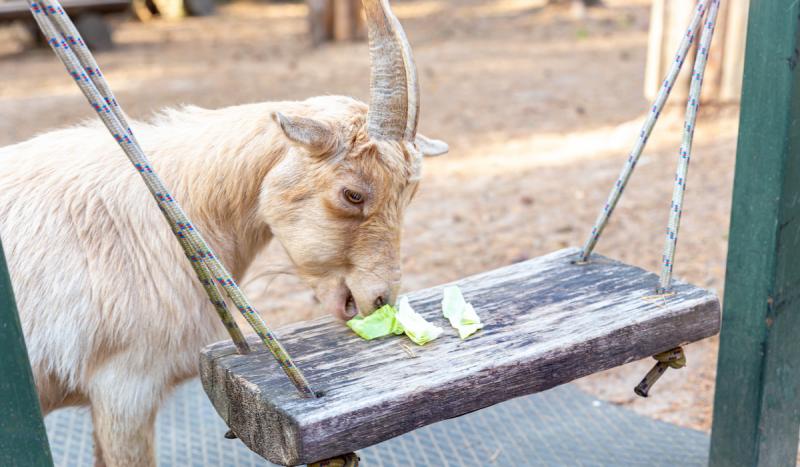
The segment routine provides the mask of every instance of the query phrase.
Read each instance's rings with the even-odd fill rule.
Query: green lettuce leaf
[[[459,333],[460,339],[466,339],[483,327],[480,318],[477,314],[472,305],[466,302],[458,286],[449,286],[444,289],[443,294],[442,307],[443,315],[448,319],[450,323]]]

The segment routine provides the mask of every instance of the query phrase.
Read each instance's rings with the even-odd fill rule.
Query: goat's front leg
[[[151,376],[129,374],[110,368],[114,365],[107,365],[102,371],[95,375],[90,399],[95,441],[95,467],[155,467],[154,432],[155,418],[164,388],[159,386]]]
[[[100,440],[98,436],[98,431],[95,427],[93,432],[94,448],[94,467],[108,467],[104,460],[103,453]],[[96,427],[97,423],[96,418],[93,410],[93,425]]]

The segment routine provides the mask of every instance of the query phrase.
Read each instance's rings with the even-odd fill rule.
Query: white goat
[[[182,252],[146,189],[111,137],[98,123],[51,132],[0,150],[0,229],[43,412],[67,405],[90,404],[95,431],[96,464],[117,467],[154,465],[153,424],[160,402],[176,384],[196,374],[199,348],[224,336],[224,330]],[[409,45],[386,0],[366,0],[373,74],[370,107],[347,97],[319,97],[300,102],[263,103],[215,110],[192,108],[164,112],[149,123],[133,123],[133,129],[153,165],[234,276],[241,279],[255,255],[274,237],[284,246],[297,269],[329,312],[344,319],[394,300],[400,280],[399,244],[404,210],[417,189],[422,155],[446,152],[446,144],[417,135],[418,87]]]

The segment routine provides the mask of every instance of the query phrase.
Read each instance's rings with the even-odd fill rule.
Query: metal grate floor
[[[507,466],[706,466],[709,440],[706,434],[643,417],[632,412],[597,400],[573,386],[566,385],[543,393],[516,399],[455,419],[444,421],[395,438],[358,452],[365,467],[402,466],[436,467],[488,465]],[[157,453],[159,467],[263,467],[272,465],[251,452],[239,440],[227,440],[222,435],[228,430],[207,400],[199,382],[195,380],[180,386],[162,408],[157,420]],[[46,425],[56,467],[91,467],[93,463],[93,447],[90,418],[87,409],[71,408],[58,411],[46,417]],[[661,444],[668,439],[669,445]]]

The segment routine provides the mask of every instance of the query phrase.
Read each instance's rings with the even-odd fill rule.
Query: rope
[[[668,292],[671,286],[675,252],[677,241],[697,113],[699,107],[702,83],[719,8],[720,0],[711,0],[711,4],[702,30],[694,63],[685,117],[682,143],[680,148],[666,237],[665,246],[662,258],[662,268],[656,293],[662,296]],[[706,0],[699,0],[686,34],[680,44],[674,61],[641,130],[639,137],[609,195],[580,254],[579,263],[587,262],[623,192],[658,118],[697,33],[698,27],[706,13]],[[682,368],[687,362],[681,346],[669,351],[653,356],[658,362],[635,388],[635,393],[646,398],[650,389],[668,368]]]
[[[678,162],[662,261],[662,266],[657,293],[661,294],[667,292],[671,286],[673,266],[691,152],[693,137],[704,73],[719,8],[719,0],[712,0],[701,34],[692,74],[685,118],[682,143],[679,153],[680,157]],[[675,79],[683,65],[689,49],[693,42],[703,18],[706,14],[706,0],[699,0],[688,29],[679,47],[674,61],[640,132],[639,137],[596,220],[591,232],[581,251],[579,262],[583,263],[587,261],[598,241],[627,184],[672,88]]]
[[[49,44],[131,162],[138,171],[161,211],[167,220],[228,332],[241,353],[249,351],[246,341],[217,288],[217,284],[223,288],[228,296],[275,358],[294,385],[306,397],[317,397],[301,372],[239,288],[235,281],[216,256],[153,169],[135,138],[118,102],[114,97],[93,57],[74,25],[57,0],[27,0],[34,18]]]
[[[660,276],[659,293],[663,293],[669,290],[671,283],[675,252],[678,236],[691,152],[696,118],[699,105],[703,78],[708,58],[708,54],[716,22],[717,15],[719,8],[719,0],[712,0],[706,23],[701,35],[691,81],[683,133],[683,141],[679,152],[680,156],[677,169],[664,250],[662,258],[662,271]]]
[[[356,453],[349,453],[343,455],[307,464],[307,467],[359,467],[360,459]],[[237,436],[231,429],[225,433],[224,437],[227,439],[237,439]]]
[[[586,262],[591,254],[619,200],[640,157],[670,93],[676,78],[681,69],[698,30],[706,9],[707,0],[699,0],[689,26],[679,46],[674,60],[660,88],[656,98],[647,116],[632,150],[629,155],[626,162],[611,191],[603,208],[597,217],[590,235],[584,245],[580,254],[580,262]]]
[[[658,361],[646,375],[639,384],[635,387],[634,392],[641,397],[648,397],[649,391],[662,375],[670,368],[678,369],[683,368],[686,364],[686,358],[682,347],[677,347],[668,351],[658,354],[652,357]]]
[[[349,453],[344,455],[325,460],[312,463],[307,465],[307,467],[358,467],[360,459],[355,453]]]

